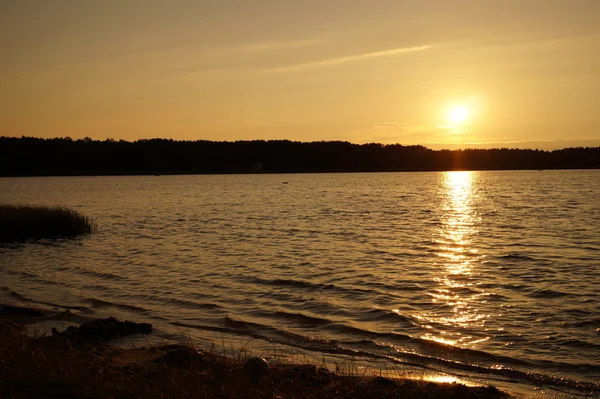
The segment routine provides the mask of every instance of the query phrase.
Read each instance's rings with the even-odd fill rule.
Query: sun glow
[[[448,121],[454,125],[458,125],[462,124],[467,120],[469,116],[469,112],[467,108],[463,106],[455,106],[448,109],[447,116]]]

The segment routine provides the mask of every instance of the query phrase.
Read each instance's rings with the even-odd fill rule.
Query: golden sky
[[[0,135],[51,137],[60,136],[126,139],[161,137],[177,139],[240,140],[252,139],[331,140],[412,144],[434,147],[515,145],[539,148],[584,143],[600,145],[600,0],[183,0],[175,1],[135,0],[21,0],[0,2]]]

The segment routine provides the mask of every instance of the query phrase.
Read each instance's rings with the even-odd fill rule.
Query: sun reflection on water
[[[439,249],[437,253],[440,273],[436,280],[437,286],[428,293],[432,298],[434,310],[416,316],[428,331],[421,338],[451,345],[472,346],[488,339],[486,337],[472,336],[464,331],[482,327],[487,316],[478,311],[477,302],[486,294],[475,287],[474,277],[477,273],[475,265],[480,257],[476,249],[472,247],[472,238],[478,233],[479,218],[473,207],[476,172],[445,172],[441,185],[441,197],[443,202],[441,206],[442,218],[438,234],[434,240]]]

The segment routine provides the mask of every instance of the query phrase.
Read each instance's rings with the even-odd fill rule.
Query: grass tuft
[[[119,398],[174,399],[194,398],[249,399],[261,398],[268,399],[404,399],[412,398],[443,399],[499,399],[507,396],[494,388],[471,388],[458,384],[439,384],[417,381],[368,376],[350,376],[331,372],[314,364],[297,364],[273,363],[267,373],[258,377],[245,369],[245,349],[239,350],[236,356],[227,356],[208,351],[198,351],[192,347],[179,345],[165,345],[143,348],[118,349],[99,341],[95,343],[66,339],[63,335],[37,338],[26,335],[21,326],[0,320],[0,398],[60,398],[115,399]]]
[[[92,232],[96,229],[96,224],[90,219],[79,212],[65,207],[28,206],[22,205],[0,205],[0,242],[6,242],[63,237],[74,237],[78,235],[88,234]]]

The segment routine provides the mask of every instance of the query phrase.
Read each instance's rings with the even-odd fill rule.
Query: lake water
[[[99,231],[89,237],[0,246],[0,302],[51,307],[77,307],[80,313],[96,317],[110,315],[154,323],[159,334],[187,334],[204,344],[251,340],[253,348],[297,348],[317,359],[352,355],[364,364],[386,361],[414,370],[427,370],[461,378],[479,378],[494,384],[509,381],[527,384],[553,385],[570,395],[579,392],[569,381],[599,382],[600,375],[600,171],[545,171],[333,174],[0,178],[0,203],[67,205],[97,220]]]

